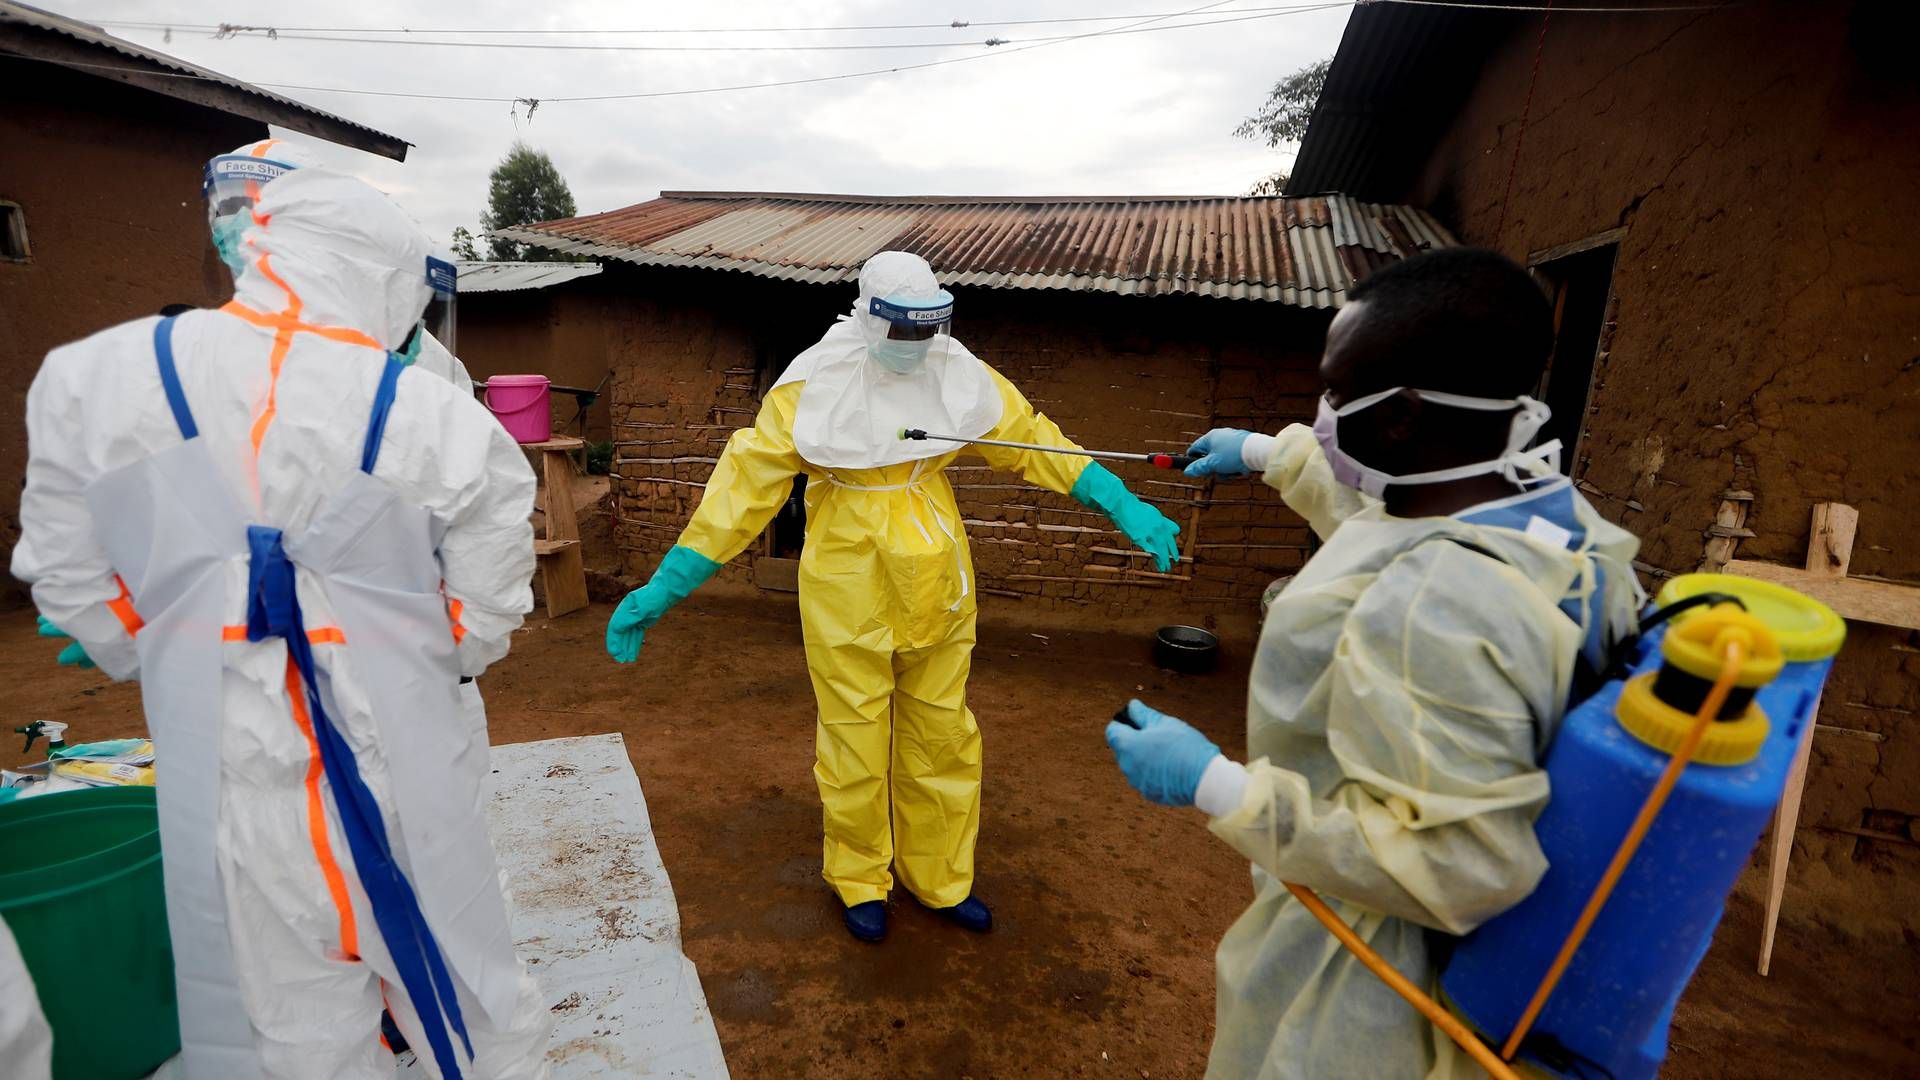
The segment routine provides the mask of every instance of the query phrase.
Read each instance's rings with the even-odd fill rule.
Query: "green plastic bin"
[[[130,1080],[145,1076],[179,1051],[180,1042],[154,788],[114,787],[46,795],[0,804],[0,912],[16,940],[53,1033],[53,1076],[58,1080]]]

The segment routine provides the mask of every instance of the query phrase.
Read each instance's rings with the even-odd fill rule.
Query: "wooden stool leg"
[[[582,550],[579,544],[575,543],[540,559],[547,614],[552,619],[586,607],[589,602],[585,579]]]

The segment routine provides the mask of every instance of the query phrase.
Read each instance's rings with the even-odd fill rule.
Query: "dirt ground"
[[[508,658],[483,680],[496,743],[620,731],[629,746],[680,906],[686,950],[698,966],[731,1070],[737,1076],[1022,1076],[1188,1077],[1202,1073],[1212,1025],[1212,946],[1250,897],[1244,862],[1207,836],[1197,813],[1150,807],[1125,786],[1099,738],[1105,717],[1134,693],[1194,722],[1225,747],[1240,745],[1247,648],[1230,640],[1227,661],[1210,677],[1181,677],[1153,669],[1137,626],[1036,624],[1014,605],[986,607],[970,697],[988,740],[978,891],[996,910],[995,932],[973,937],[900,900],[886,945],[863,946],[846,935],[819,873],[819,810],[812,779],[812,709],[792,599],[724,588],[692,599],[650,634],[639,665],[616,668],[601,653],[604,605],[555,621],[531,619]],[[1753,974],[1760,907],[1749,875],[1678,1015],[1666,1076],[1683,1078],[1920,1075],[1920,972],[1915,945],[1863,940],[1789,907],[1770,979]],[[0,683],[10,687],[1,713],[8,729],[35,718],[69,720],[80,738],[126,736],[142,729],[136,692],[94,674],[56,668],[28,609],[0,615]],[[0,746],[0,765],[21,761],[18,741]]]

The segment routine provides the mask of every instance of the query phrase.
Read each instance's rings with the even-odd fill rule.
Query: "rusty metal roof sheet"
[[[1308,308],[1338,307],[1351,286],[1379,266],[1456,241],[1436,219],[1416,208],[1368,203],[1337,195],[1302,197],[1040,197],[1036,198],[882,197],[770,193],[666,192],[660,198],[611,212],[500,230],[496,235],[542,248],[645,265],[723,269],[815,284],[854,281],[864,260],[880,250],[904,250],[924,256],[947,285],[1105,292],[1127,295],[1184,294],[1273,301]]]
[[[409,142],[307,104],[115,36],[94,25],[11,0],[0,0],[0,53],[61,65],[97,76],[301,132],[398,160],[404,160]]]

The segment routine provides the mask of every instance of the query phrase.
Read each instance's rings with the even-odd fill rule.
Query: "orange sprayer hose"
[[[1293,883],[1284,883],[1293,896],[1304,906],[1366,967],[1449,1036],[1497,1080],[1520,1080],[1513,1069],[1493,1053],[1471,1030],[1380,956],[1310,889]]]
[[[1511,1062],[1579,947],[1696,750],[1730,694],[1748,650],[1737,640],[1726,643],[1726,654],[1716,680],[1695,717],[1692,726],[1662,772],[1554,960],[1501,1051],[1501,1057]]]

